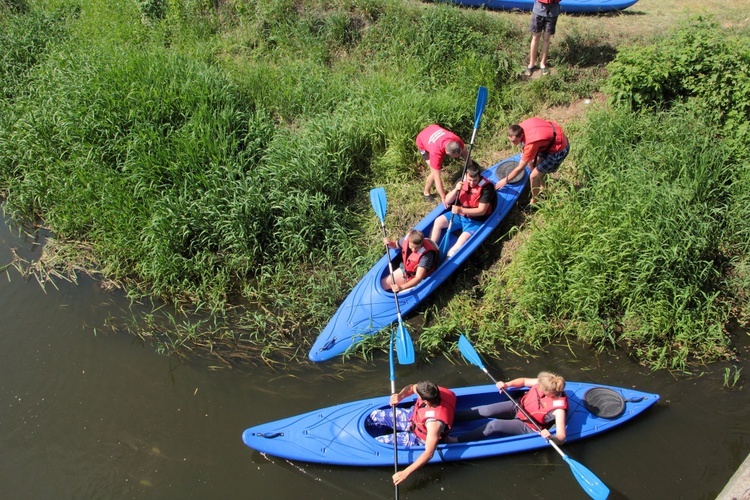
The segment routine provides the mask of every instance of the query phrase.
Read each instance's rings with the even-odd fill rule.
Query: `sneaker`
[[[541,70],[541,74],[546,76],[547,75],[549,74],[549,68],[545,67],[542,67]]]
[[[525,76],[529,77],[532,75],[534,68],[535,67],[527,67],[524,73],[525,75]]]

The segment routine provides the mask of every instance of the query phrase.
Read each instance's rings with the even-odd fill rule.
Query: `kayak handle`
[[[321,348],[320,347],[320,351],[325,351],[330,349],[336,343],[337,339],[338,338],[334,337]]]
[[[270,439],[285,435],[282,433],[284,432],[276,432],[272,433],[258,433],[256,434],[257,436]]]

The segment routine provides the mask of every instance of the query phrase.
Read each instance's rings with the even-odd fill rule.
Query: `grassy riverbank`
[[[748,122],[750,82],[742,72],[750,57],[747,21],[721,17],[719,26],[693,20],[690,28],[679,29],[697,4],[685,2],[671,30],[664,30],[662,6],[643,0],[644,9],[614,16],[564,16],[552,49],[553,75],[528,82],[518,77],[527,53],[527,14],[499,13],[396,0],[269,1],[250,2],[49,0],[31,3],[18,0],[1,3],[0,185],[8,208],[25,219],[42,220],[57,236],[45,253],[51,261],[97,270],[107,284],[124,287],[133,298],[158,297],[188,311],[211,312],[209,320],[137,318],[131,329],[144,338],[157,338],[168,351],[198,345],[227,357],[272,360],[301,356],[354,283],[380,255],[379,231],[367,197],[370,186],[385,185],[391,209],[386,223],[393,237],[404,232],[430,208],[419,196],[424,173],[412,140],[423,125],[437,121],[469,138],[477,86],[488,86],[491,96],[472,155],[486,165],[512,153],[502,133],[508,124],[531,114],[560,115],[575,147],[540,210],[502,241],[510,260],[487,247],[471,267],[440,290],[428,308],[418,345],[427,356],[449,349],[460,331],[476,333],[482,349],[533,349],[565,338],[578,339],[600,349],[624,349],[652,367],[684,368],[688,363],[732,356],[727,321],[748,318],[749,252]],[[601,95],[611,103],[585,115],[574,112],[585,97],[601,103]],[[714,45],[686,35],[695,29]]]

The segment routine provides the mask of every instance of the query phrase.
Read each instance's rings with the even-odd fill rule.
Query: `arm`
[[[554,441],[557,444],[564,444],[566,437],[566,411],[562,409],[554,410],[555,420],[555,436],[552,436],[548,429],[542,429],[541,435],[543,438]]]
[[[498,389],[501,393],[503,388],[508,388],[531,387],[538,382],[538,378],[517,378],[507,382],[498,381],[496,385]]]
[[[476,208],[467,208],[457,205],[453,205],[452,212],[458,215],[475,216],[482,215],[486,213],[490,203],[482,203],[480,202]]]
[[[393,476],[393,481],[396,486],[404,481],[411,473],[425,465],[433,456],[436,450],[443,427],[443,423],[437,420],[433,420],[426,423],[427,431],[427,435],[424,452],[410,465],[402,471],[397,472]]]
[[[416,272],[414,277],[404,283],[400,286],[396,285],[393,285],[392,288],[395,292],[401,291],[417,286],[426,276],[428,271],[426,267],[419,266]]]
[[[495,189],[498,190],[502,189],[509,181],[509,180],[514,178],[523,171],[523,170],[529,162],[522,160],[518,164],[516,168],[511,171],[507,176],[499,180],[495,185]]]
[[[445,202],[446,206],[450,205],[456,202],[462,186],[462,182],[460,181],[459,181],[454,189],[449,192],[446,196],[445,198]]]
[[[401,400],[410,395],[414,394],[416,389],[415,385],[408,385],[403,388],[400,392],[396,394],[392,394],[390,400],[390,405],[393,406],[397,405]]]
[[[536,157],[538,150],[538,144],[534,143],[528,145],[524,145],[521,159],[516,167],[502,179],[499,180],[495,185],[496,190],[502,189],[510,180],[514,178],[522,172],[524,168],[528,165],[533,169],[535,167],[534,160]]]
[[[437,192],[442,200],[447,207],[448,203],[446,199],[446,195],[443,183],[441,170],[433,170],[435,186]]]

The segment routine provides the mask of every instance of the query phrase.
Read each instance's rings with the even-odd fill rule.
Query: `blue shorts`
[[[556,172],[564,159],[567,157],[570,147],[570,143],[562,150],[558,152],[546,154],[541,152],[539,155],[539,163],[535,166],[540,172],[546,174]]]
[[[484,221],[479,221],[470,218],[464,215],[455,215],[449,212],[442,215],[447,219],[449,223],[453,215],[453,225],[450,232],[460,229],[464,232],[468,233],[469,235],[473,235],[482,225]]]

